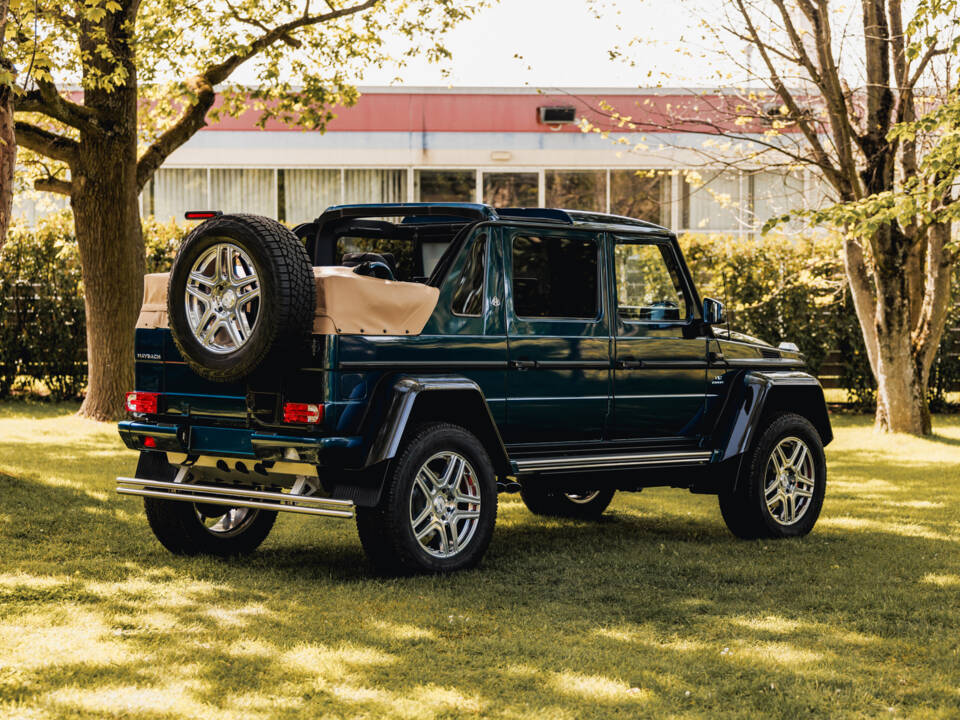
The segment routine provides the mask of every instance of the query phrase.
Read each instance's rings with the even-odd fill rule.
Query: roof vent
[[[576,111],[574,106],[542,106],[538,108],[539,122],[543,124],[552,125],[574,124],[576,120]]]

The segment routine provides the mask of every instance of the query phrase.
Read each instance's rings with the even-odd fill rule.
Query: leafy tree
[[[16,89],[16,141],[33,154],[25,160],[41,171],[34,187],[70,197],[84,277],[90,386],[80,414],[99,419],[115,418],[122,411],[123,395],[133,384],[133,331],[142,289],[144,254],[137,195],[164,160],[210,120],[253,109],[263,122],[272,117],[310,129],[322,129],[337,105],[353,103],[357,95],[350,82],[367,68],[417,55],[434,61],[448,56],[441,39],[447,30],[476,11],[484,1],[426,0],[225,0],[213,3],[182,0],[14,0],[9,12],[12,28],[5,51],[18,68],[30,69]],[[254,89],[241,87],[231,78],[246,63],[258,80]]]
[[[699,151],[706,165],[737,168],[749,172],[774,169],[787,173],[808,167],[825,183],[830,207],[806,212],[807,218],[839,228],[844,238],[841,251],[846,275],[878,388],[876,426],[882,430],[929,434],[928,379],[942,334],[950,298],[951,269],[958,257],[950,227],[958,212],[956,175],[960,169],[960,111],[953,76],[960,22],[956,0],[919,0],[909,15],[899,0],[855,0],[853,7],[823,0],[724,0],[702,19],[702,38],[710,49],[701,56],[704,63],[720,59],[717,81],[726,86],[722,92],[694,92],[667,107],[647,108],[645,125],[656,130],[694,130],[708,135]],[[612,127],[596,130],[608,133],[626,125],[640,127],[624,109],[611,109]],[[629,60],[629,49],[617,49],[613,53]],[[781,217],[765,229],[790,218]]]

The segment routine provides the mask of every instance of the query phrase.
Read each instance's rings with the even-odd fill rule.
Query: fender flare
[[[395,378],[385,389],[386,410],[375,422],[376,432],[370,443],[363,467],[370,467],[395,457],[399,450],[406,430],[420,418],[445,420],[463,425],[477,436],[486,448],[497,476],[505,476],[512,473],[507,452],[482,390],[476,382],[460,375],[405,375]],[[427,408],[433,409],[438,400],[448,400],[450,408],[457,408],[450,416],[427,413]]]
[[[732,481],[734,488],[739,476],[743,459],[757,435],[762,431],[761,421],[768,413],[781,410],[794,412],[808,419],[819,433],[824,446],[832,442],[833,436],[822,387],[816,377],[803,371],[761,371],[755,370],[744,373],[741,380],[731,389],[730,410],[719,422],[727,428],[720,427],[717,461],[727,463],[734,470]]]

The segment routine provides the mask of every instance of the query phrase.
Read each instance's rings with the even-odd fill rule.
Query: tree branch
[[[40,178],[34,181],[34,189],[38,191],[50,192],[68,196],[71,194],[72,186],[72,182],[51,177],[46,178]]]
[[[843,172],[834,165],[830,157],[823,147],[815,128],[811,127],[809,123],[803,121],[803,113],[792,93],[787,89],[752,20],[743,0],[737,0],[737,6],[744,20],[753,43],[758,50],[767,68],[775,91],[780,98],[797,120],[797,124],[810,145],[817,165],[823,168],[825,176],[835,188],[842,199],[852,199],[850,187]]]
[[[184,113],[177,122],[160,135],[138,161],[137,172],[138,189],[142,189],[148,180],[170,154],[188,140],[196,132],[206,124],[206,115],[216,100],[215,85],[224,82],[244,62],[279,41],[288,43],[293,42],[291,33],[302,28],[327,22],[362,12],[375,6],[381,0],[366,0],[358,4],[317,15],[308,15],[309,5],[302,16],[271,29],[261,35],[243,50],[218,63],[211,65],[203,72],[183,83],[195,94],[196,100]]]
[[[70,164],[74,163],[79,152],[79,143],[73,140],[22,121],[15,121],[15,135],[18,144],[44,156]]]
[[[37,89],[26,93],[16,102],[16,112],[38,112],[62,123],[86,133],[96,133],[100,132],[97,112],[91,108],[75,103],[64,98],[54,84],[46,80],[37,79]]]

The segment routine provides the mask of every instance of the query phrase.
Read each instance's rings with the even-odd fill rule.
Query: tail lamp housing
[[[306,424],[318,424],[322,422],[324,415],[324,405],[319,403],[292,403],[288,402],[283,405],[283,423]]]
[[[126,408],[129,412],[134,413],[152,415],[158,413],[158,404],[159,394],[146,392],[133,391],[126,394]]]

